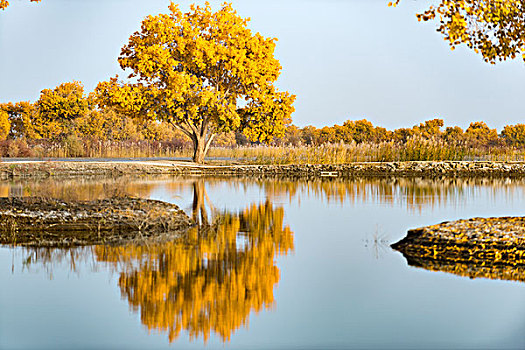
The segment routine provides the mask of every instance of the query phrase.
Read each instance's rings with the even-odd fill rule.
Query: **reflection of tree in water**
[[[279,181],[265,180],[259,182],[265,193],[271,199],[279,200],[306,197],[313,197],[340,204],[359,204],[369,201],[392,206],[404,206],[410,210],[420,211],[425,208],[431,208],[454,204],[463,199],[467,199],[485,192],[488,187],[492,192],[488,191],[490,195],[510,195],[514,191],[524,192],[525,188],[525,181],[521,179],[495,178],[435,178],[393,177],[357,177],[349,179],[338,178],[334,179],[318,179],[291,181]]]
[[[41,267],[45,271],[49,278],[53,280],[53,271],[58,265],[65,264],[69,268],[69,272],[75,274],[80,274],[79,266],[85,265],[89,265],[91,271],[98,271],[97,262],[92,260],[94,251],[94,247],[83,247],[69,248],[65,249],[52,247],[44,247],[40,248],[34,247],[23,247],[13,251],[14,256],[21,252],[23,256],[22,266],[21,267],[23,272],[25,270],[35,272],[39,272]],[[11,265],[12,273],[15,269],[15,265]]]
[[[94,266],[109,265],[112,270],[120,271],[119,284],[123,298],[127,299],[133,310],[140,313],[142,322],[148,329],[168,332],[170,341],[176,339],[182,331],[188,332],[191,340],[201,336],[206,340],[215,332],[225,341],[229,340],[234,331],[247,324],[251,311],[258,312],[275,304],[273,290],[280,277],[275,261],[277,256],[286,254],[294,249],[293,234],[288,226],[284,225],[284,212],[282,208],[274,208],[270,201],[259,205],[254,204],[239,213],[225,212],[209,216],[205,204],[207,197],[203,181],[194,181],[194,215],[202,224],[189,230],[178,239],[164,243],[151,243],[123,246],[100,246],[68,249],[34,248],[24,248],[26,267],[43,266],[51,277],[54,264],[68,264],[72,272],[77,270],[77,262],[93,262]]]
[[[228,182],[229,186],[246,187],[259,184],[270,200],[262,205],[253,205],[238,213],[224,213],[210,216],[205,204],[207,199],[203,181],[173,178],[169,183],[168,191],[180,191],[191,186],[194,194],[193,217],[206,226],[200,229],[194,228],[175,241],[161,244],[118,247],[104,247],[82,248],[84,253],[94,257],[97,265],[108,264],[120,272],[119,285],[122,295],[136,312],[140,312],[142,322],[151,330],[167,331],[171,342],[185,330],[193,338],[202,337],[207,340],[213,332],[228,341],[234,331],[248,323],[250,313],[260,311],[274,304],[273,288],[279,282],[279,271],[275,263],[276,256],[293,251],[293,234],[283,222],[283,208],[273,208],[271,200],[280,196],[299,198],[306,194],[343,202],[375,199],[381,203],[394,204],[396,196],[403,195],[409,207],[421,208],[441,203],[461,195],[466,191],[475,191],[484,187],[492,187],[496,191],[503,187],[511,191],[519,191],[525,188],[523,180],[493,179],[453,179],[443,180],[421,179],[374,179],[291,181],[239,179]],[[467,262],[449,262],[412,257],[411,264],[433,270],[446,271],[469,277],[481,277],[525,281],[523,265],[502,262],[492,265],[478,265]],[[133,193],[135,185],[141,195],[147,195],[159,184],[166,186],[166,177],[157,183],[148,179],[132,180],[130,185],[120,180],[106,180],[106,188],[122,188]],[[25,183],[24,188],[45,194],[45,189],[58,195],[67,195],[79,187],[75,181],[61,185],[57,182],[57,188],[49,188],[49,182],[32,185]],[[35,264],[39,259],[51,262],[58,258],[71,260],[71,268],[82,256],[64,253],[56,254],[43,250],[33,254],[27,264]],[[89,190],[82,195],[106,196],[108,192],[96,181],[83,183]],[[206,185],[211,187],[222,185],[229,180],[206,178]]]
[[[142,322],[151,330],[168,331],[170,341],[176,339],[184,329],[192,339],[201,336],[207,340],[212,332],[217,333],[225,341],[230,339],[232,332],[246,324],[251,311],[257,312],[274,304],[273,287],[279,280],[279,271],[275,263],[276,255],[293,251],[293,235],[288,226],[283,225],[283,210],[273,208],[271,202],[260,205],[253,205],[238,214],[224,213],[216,225],[203,229],[194,228],[179,240],[165,244],[118,247],[95,247],[96,260],[113,263],[122,269],[119,280],[122,296],[127,299],[134,311],[140,312]]]
[[[213,215],[215,209],[213,205],[210,201],[205,189],[204,181],[201,179],[193,182],[193,193],[192,216],[192,220],[199,225],[208,225],[209,221],[208,214],[206,208],[207,203]]]

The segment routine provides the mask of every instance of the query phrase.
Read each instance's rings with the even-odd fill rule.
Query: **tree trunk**
[[[203,139],[196,138],[196,140],[194,140],[194,149],[193,160],[195,163],[199,163],[199,164],[204,162],[205,155],[204,148],[204,144]]]
[[[182,132],[186,135],[192,140],[193,144],[194,151],[193,156],[193,161],[200,164],[204,162],[206,154],[216,134],[210,131],[208,124],[210,122],[205,120],[196,126],[188,122],[182,124],[178,124],[172,123],[173,126]]]
[[[193,161],[200,164],[204,162],[205,157],[211,143],[215,135],[216,134],[212,134],[207,141],[205,138],[198,135],[193,135],[192,139],[194,148]]]

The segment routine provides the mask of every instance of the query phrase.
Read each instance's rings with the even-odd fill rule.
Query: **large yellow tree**
[[[192,5],[189,12],[183,12],[173,2],[169,7],[170,13],[148,16],[142,23],[141,30],[131,36],[128,43],[122,50],[118,60],[122,69],[131,71],[126,82],[119,81],[118,76],[98,85],[96,90],[101,106],[109,106],[138,118],[167,121],[183,132],[194,142],[194,162],[202,162],[212,140],[218,132],[241,130],[253,141],[270,141],[274,135],[281,136],[290,120],[295,97],[287,92],[279,92],[274,85],[283,68],[274,56],[276,38],[266,38],[258,33],[253,33],[247,26],[249,19],[241,18],[230,4],[225,3],[218,11],[213,12],[208,2],[204,7]]]
[[[521,0],[437,0],[423,13],[417,14],[418,20],[426,21],[433,20],[439,21],[438,30],[450,44],[453,50],[458,44],[465,44],[476,52],[481,54],[485,61],[492,63],[503,60],[512,59],[521,56],[525,61],[525,1]],[[396,0],[392,5],[397,5],[400,0]]]

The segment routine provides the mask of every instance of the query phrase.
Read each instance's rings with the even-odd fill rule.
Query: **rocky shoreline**
[[[0,244],[10,244],[22,246],[53,247],[64,247],[103,244],[123,244],[139,240],[153,240],[170,239],[183,233],[195,223],[176,205],[159,201],[127,197],[120,197],[91,201],[68,201],[35,197],[23,198],[0,198]]]
[[[501,217],[499,218],[476,218],[446,222],[440,224],[409,230],[406,237],[396,243],[392,244],[392,248],[400,251],[411,265],[435,271],[444,271],[472,278],[481,277],[525,281],[525,217]]]
[[[0,163],[0,179],[41,177],[112,176],[144,174],[199,175],[222,176],[282,176],[302,178],[315,177],[336,177],[377,176],[433,177],[525,177],[525,162],[456,161],[394,162],[376,163],[372,162],[335,165],[314,165],[310,164],[298,165],[200,165],[188,162],[162,161],[109,161],[105,162],[89,161],[78,162],[70,161],[29,161],[25,162],[8,162]]]

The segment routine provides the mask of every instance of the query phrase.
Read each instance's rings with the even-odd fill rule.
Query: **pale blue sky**
[[[462,47],[452,52],[435,29],[435,24],[418,23],[414,14],[428,5],[428,1],[404,0],[398,8],[387,8],[388,0],[244,0],[232,2],[242,16],[252,18],[251,28],[265,35],[278,37],[277,55],[284,67],[278,86],[297,95],[294,123],[300,126],[311,124],[318,126],[341,124],[346,120],[366,118],[377,124],[391,128],[411,126],[424,120],[439,117],[448,125],[468,126],[471,121],[482,120],[499,130],[503,125],[525,122],[523,107],[525,98],[525,64],[519,60],[492,66],[484,63],[480,57]],[[140,22],[146,15],[167,12],[168,0],[44,0],[37,5],[26,0],[12,0],[10,8],[0,13],[0,102],[37,99],[41,89],[54,87],[65,81],[81,80],[88,92],[98,83],[120,72],[116,59],[130,34],[139,28]],[[180,1],[183,10],[192,1]],[[220,1],[211,1],[216,6]]]

